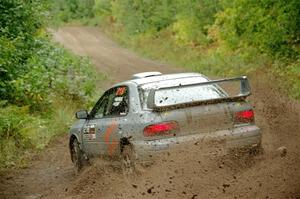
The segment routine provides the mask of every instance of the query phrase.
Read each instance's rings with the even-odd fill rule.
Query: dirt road
[[[82,28],[71,27],[58,30],[54,35],[54,39],[63,44],[67,48],[80,55],[90,57],[92,61],[96,67],[102,73],[109,77],[110,83],[114,83],[125,80],[129,78],[134,74],[139,72],[152,71],[160,71],[164,73],[169,73],[174,72],[183,71],[183,69],[171,66],[157,62],[142,58],[131,52],[125,49],[121,48],[108,38],[96,28],[88,27]]]
[[[272,85],[277,80],[265,70],[258,71],[250,78],[253,88],[253,95],[250,99],[255,107],[257,124],[263,129],[263,145],[265,149],[265,153],[256,157],[229,157],[223,153],[222,148],[215,145],[195,145],[181,148],[173,152],[160,155],[152,166],[144,168],[140,175],[128,179],[122,175],[118,162],[98,160],[76,177],[73,171],[67,147],[67,136],[61,137],[54,142],[40,155],[34,158],[28,168],[9,172],[0,176],[0,198],[149,198],[296,198],[300,198],[300,103],[287,98]],[[130,78],[133,73],[145,71],[160,71],[166,73],[182,71],[182,69],[141,58],[129,51],[119,47],[105,36],[96,28],[74,27],[67,27],[57,31],[54,36],[55,40],[59,42],[76,53],[90,57],[99,71],[106,74],[108,78],[107,85]],[[277,148],[285,146],[288,152],[285,156],[281,156]]]

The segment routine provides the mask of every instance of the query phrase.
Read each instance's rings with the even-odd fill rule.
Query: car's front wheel
[[[77,173],[82,169],[83,165],[83,154],[79,146],[79,143],[77,139],[76,138],[71,141],[71,158],[75,168],[75,172]]]

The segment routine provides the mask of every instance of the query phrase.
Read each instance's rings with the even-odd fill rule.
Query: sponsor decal
[[[123,97],[117,97],[115,98],[114,99],[113,106],[117,107],[117,105],[118,107],[123,100]]]
[[[85,138],[90,140],[95,139],[96,139],[96,124],[88,124],[85,131],[84,132],[84,136]]]
[[[126,87],[119,87],[116,92],[116,96],[122,96],[126,91]]]

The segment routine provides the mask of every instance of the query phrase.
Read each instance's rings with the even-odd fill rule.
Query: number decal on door
[[[91,140],[96,138],[96,124],[88,124],[84,130],[84,138]]]

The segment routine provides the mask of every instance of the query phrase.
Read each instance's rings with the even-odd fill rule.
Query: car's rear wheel
[[[75,168],[75,172],[77,173],[82,169],[83,165],[83,154],[79,146],[79,143],[77,139],[76,138],[72,140],[71,147],[71,158]]]
[[[264,150],[261,144],[260,144],[257,146],[249,149],[249,154],[253,156],[255,156],[260,155],[264,153]]]
[[[121,163],[123,174],[127,176],[134,174],[135,170],[135,158],[134,151],[132,145],[124,145],[123,147],[122,145],[121,158]]]

